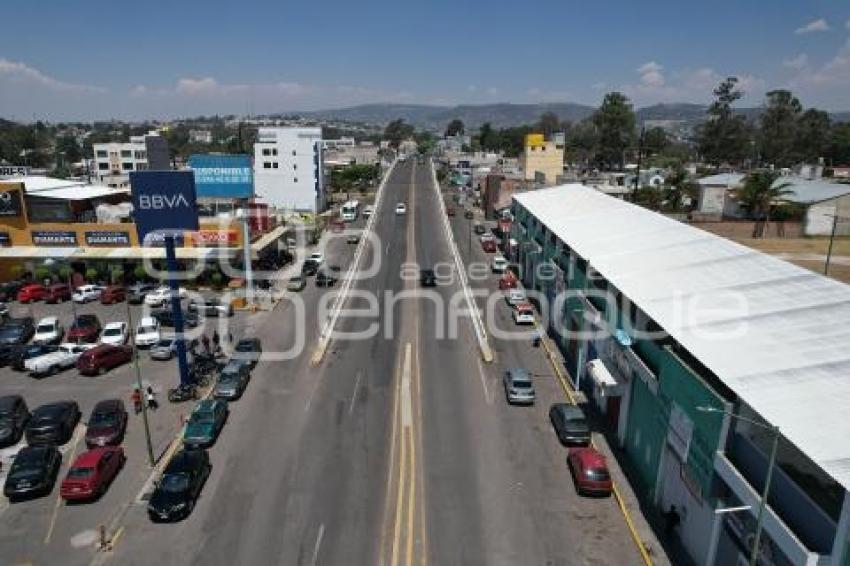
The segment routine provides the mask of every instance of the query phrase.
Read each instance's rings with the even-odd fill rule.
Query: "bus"
[[[350,222],[355,221],[358,217],[360,205],[359,201],[355,200],[351,200],[346,202],[342,205],[341,212],[341,217],[343,221]]]

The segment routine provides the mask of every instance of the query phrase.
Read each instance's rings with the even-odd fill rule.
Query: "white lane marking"
[[[484,392],[485,400],[488,404],[493,404],[493,398],[490,392],[486,382],[486,378],[484,369],[480,358],[476,357],[477,366],[479,371],[479,375]]]
[[[385,247],[385,255],[388,255],[390,244],[390,242],[387,242],[387,245]]]
[[[323,537],[325,527],[324,524],[321,524],[318,532],[311,561],[311,565],[315,566],[317,563],[318,556]]]
[[[305,412],[310,410],[311,405],[313,399],[320,384],[320,380],[317,380],[314,385],[310,393],[305,405]]]
[[[349,407],[349,414],[350,416],[353,412],[362,375],[363,371],[362,369],[357,371],[356,379]]]
[[[412,346],[408,341],[405,348],[405,353],[402,378],[402,389],[401,393],[402,397],[401,418],[402,427],[410,427],[412,424],[412,407],[411,384],[411,356]]]

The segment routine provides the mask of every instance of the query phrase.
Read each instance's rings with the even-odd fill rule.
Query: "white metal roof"
[[[802,268],[581,185],[566,185],[514,195],[515,199],[619,289],[769,422],[780,427],[782,434],[845,488],[850,488],[850,393],[850,287]]]
[[[26,192],[30,193],[61,188],[81,186],[85,184],[82,182],[37,175],[30,175],[26,176],[17,176],[0,179],[1,182],[23,183]]]
[[[722,173],[724,174],[719,174],[703,177],[697,180],[697,183],[702,186],[721,186],[734,187],[742,182],[745,176],[744,174],[736,173]]]
[[[785,176],[777,179],[774,185],[788,183],[787,189],[794,192],[784,197],[788,201],[804,204],[809,204],[823,201],[848,194],[850,194],[850,184],[843,184],[830,182],[822,180],[809,180],[796,177]]]
[[[59,199],[64,200],[81,200],[97,198],[118,194],[127,195],[130,193],[129,189],[123,188],[113,188],[97,185],[79,185],[36,191],[38,192],[32,192],[27,189],[27,193],[38,197]]]

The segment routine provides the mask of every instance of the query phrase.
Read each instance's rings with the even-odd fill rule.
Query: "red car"
[[[47,294],[47,290],[42,284],[27,284],[18,291],[17,300],[22,303],[26,303],[43,300]]]
[[[66,500],[89,500],[96,499],[103,495],[122,467],[126,459],[122,446],[109,446],[92,449],[79,455],[69,469],[60,487],[60,496]]]
[[[517,278],[512,271],[506,271],[504,275],[499,279],[499,289],[502,290],[513,289],[517,288],[518,282]]]
[[[66,339],[70,342],[80,342],[93,343],[97,341],[101,330],[101,325],[96,315],[90,314],[82,314],[77,316],[68,330]]]
[[[570,448],[567,461],[572,474],[578,494],[609,496],[612,490],[612,481],[607,466],[605,457],[594,448],[589,446],[585,447]]]
[[[447,208],[447,214],[449,217],[453,217],[455,216],[455,212],[454,208],[448,207]]]
[[[497,245],[495,240],[491,239],[487,239],[482,242],[482,248],[484,252],[491,253],[495,253],[497,250]]]
[[[100,302],[105,305],[126,301],[126,290],[123,286],[117,285],[112,285],[103,289],[100,296]]]
[[[130,362],[132,358],[132,347],[128,345],[117,346],[108,344],[101,344],[81,354],[77,361],[76,366],[80,373],[86,375],[101,375],[105,373],[109,370],[126,363]]]
[[[59,303],[71,300],[72,292],[70,287],[68,284],[60,283],[54,284],[48,286],[44,298],[46,303]]]

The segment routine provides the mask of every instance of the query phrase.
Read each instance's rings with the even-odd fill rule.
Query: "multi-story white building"
[[[280,209],[315,212],[322,212],[326,207],[323,173],[322,133],[320,127],[261,127],[258,131],[258,138],[255,144],[254,172],[255,194],[260,201]]]
[[[213,140],[212,133],[210,130],[190,130],[189,135],[189,140],[194,143],[211,144]]]
[[[93,144],[94,156],[92,178],[95,183],[108,186],[112,188],[129,188],[129,172],[140,170],[169,170],[169,152],[167,140],[157,132],[153,131],[144,135],[136,136],[131,136],[130,141],[126,143],[121,142],[99,143]]]

